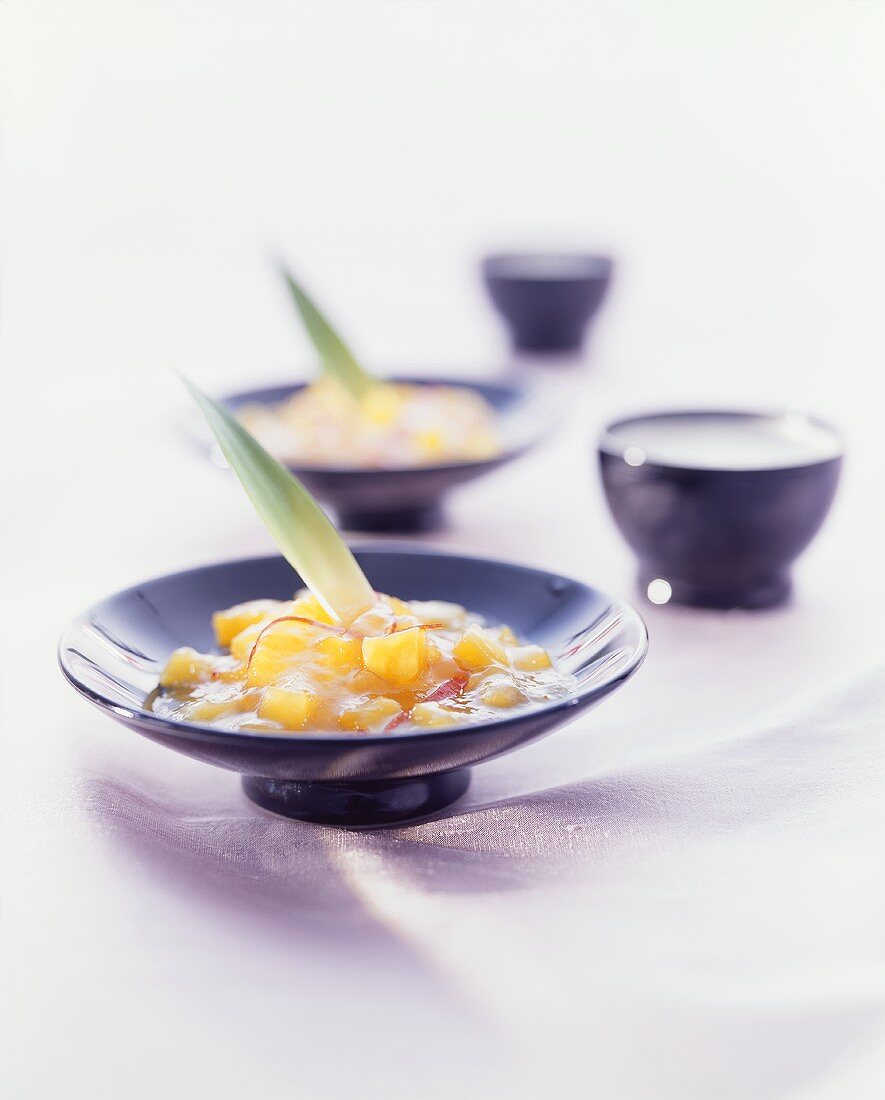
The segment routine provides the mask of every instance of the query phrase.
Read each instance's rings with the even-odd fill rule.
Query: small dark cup
[[[603,487],[616,524],[639,558],[639,582],[653,603],[674,602],[712,608],[766,608],[784,603],[791,591],[790,567],[821,527],[833,501],[842,465],[842,443],[835,429],[821,421],[792,413],[768,414],[737,412],[667,412],[615,421],[604,431],[598,448]],[[813,432],[818,445],[810,447],[804,459],[798,454],[748,468],[667,459],[666,451],[629,444],[631,430],[654,421],[689,421],[705,417],[715,430],[715,423],[764,425],[776,431],[789,427]]]
[[[576,351],[581,348],[588,325],[604,299],[611,277],[613,265],[610,258],[600,255],[523,253],[491,255],[482,261],[483,274],[492,301],[509,326],[515,350],[534,353]]]

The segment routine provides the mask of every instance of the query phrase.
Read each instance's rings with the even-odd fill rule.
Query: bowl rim
[[[690,465],[648,457],[635,469],[640,470],[650,468],[683,472],[723,475],[748,475],[803,470],[842,461],[846,450],[844,433],[832,422],[817,415],[795,407],[785,406],[763,408],[719,407],[698,406],[689,408],[677,408],[669,407],[634,413],[608,421],[598,434],[597,447],[599,455],[621,459],[625,452],[624,443],[613,438],[613,432],[628,425],[651,420],[716,417],[734,420],[764,420],[769,421],[800,420],[820,428],[830,436],[835,445],[834,454],[791,463],[748,467],[718,465]]]
[[[549,438],[563,417],[550,402],[545,403],[534,386],[497,379],[463,379],[458,377],[430,376],[410,376],[395,374],[380,379],[385,382],[433,386],[450,386],[480,391],[484,388],[493,389],[520,402],[530,401],[545,413],[538,428],[522,442],[487,458],[444,463],[392,467],[330,466],[299,464],[283,461],[283,465],[297,476],[353,477],[404,477],[422,473],[438,473],[491,470],[507,462],[520,458]],[[262,386],[254,389],[225,392],[218,399],[229,408],[232,401],[242,404],[244,398],[255,398],[255,404],[273,404],[311,385],[315,378]],[[212,441],[198,440],[202,449],[212,455],[213,447]],[[279,395],[274,401],[261,402],[260,395],[274,392]]]
[[[82,696],[98,708],[126,721],[200,741],[230,740],[234,743],[301,744],[312,742],[327,744],[379,746],[421,741],[427,738],[501,729],[531,717],[565,713],[603,695],[632,676],[642,665],[648,653],[648,631],[644,620],[632,603],[572,578],[515,562],[472,554],[454,553],[430,547],[379,541],[350,547],[355,554],[390,553],[412,556],[435,557],[497,565],[557,582],[565,582],[602,596],[629,620],[638,632],[633,652],[625,666],[583,690],[578,690],[564,698],[517,710],[511,715],[490,721],[447,725],[443,727],[411,730],[401,733],[380,734],[340,731],[282,731],[275,733],[247,730],[227,730],[204,723],[192,723],[164,717],[142,708],[128,707],[107,697],[80,681],[65,659],[69,643],[91,618],[96,608],[110,600],[133,595],[147,584],[202,574],[213,568],[282,560],[280,554],[221,560],[153,577],[110,594],[75,616],[64,628],[57,647],[57,664],[68,683]]]
[[[526,249],[494,252],[486,255],[481,259],[481,268],[486,279],[506,282],[531,283],[542,282],[546,284],[599,282],[610,277],[614,266],[613,256],[605,253],[564,249]],[[565,262],[572,265],[571,269],[560,273],[540,274],[519,270],[519,264],[527,262],[534,263],[540,261]]]

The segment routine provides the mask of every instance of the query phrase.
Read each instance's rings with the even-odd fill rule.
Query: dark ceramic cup
[[[267,734],[180,722],[157,715],[145,706],[166,660],[173,649],[188,644],[206,652],[214,648],[211,612],[257,597],[289,598],[302,582],[284,559],[272,557],[226,562],[154,579],[112,596],[92,606],[65,630],[58,652],[62,671],[76,690],[111,717],[162,746],[242,775],[246,795],[262,807],[292,817],[344,826],[376,826],[429,815],[458,798],[468,787],[471,766],[528,744],[596,705],[635,672],[646,654],[647,636],[642,620],[630,605],[568,578],[513,564],[409,548],[376,547],[355,552],[373,588],[409,599],[457,601],[493,623],[503,623],[552,652],[561,670],[574,675],[573,693],[529,709],[502,711],[500,718],[478,724],[377,734],[318,732]]]
[[[791,590],[790,567],[821,527],[833,501],[842,465],[842,443],[836,430],[822,421],[797,413],[769,414],[729,411],[656,413],[612,422],[603,433],[598,450],[604,492],[616,524],[639,558],[639,582],[653,603],[675,602],[713,608],[764,608],[784,603]]]
[[[534,353],[561,353],[577,351],[582,346],[587,326],[601,305],[610,281],[613,265],[610,258],[596,255],[574,254],[513,253],[492,255],[482,261],[483,276],[493,303],[509,327],[514,348],[519,351]]]
[[[542,396],[525,386],[500,382],[480,382],[451,378],[398,378],[394,381],[418,385],[451,385],[469,389],[483,397],[495,410],[502,446],[501,453],[487,459],[400,468],[377,469],[311,466],[290,463],[289,467],[318,499],[335,510],[339,526],[347,530],[384,533],[412,533],[434,529],[442,524],[444,498],[448,493],[524,455],[543,439],[558,420],[559,414]],[[251,404],[278,404],[305,386],[297,384],[234,393],[221,398],[234,411]]]

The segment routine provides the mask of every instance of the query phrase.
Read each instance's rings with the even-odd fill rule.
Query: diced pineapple
[[[506,665],[506,656],[503,646],[498,642],[485,629],[473,623],[453,647],[453,656],[463,668],[473,671],[480,670],[495,664]]]
[[[210,723],[217,721],[220,717],[225,716],[236,709],[230,701],[218,702],[205,700],[188,705],[187,716],[188,721]]]
[[[475,431],[464,441],[464,457],[469,459],[480,460],[493,457],[500,453],[500,445],[495,435],[487,431]]]
[[[391,385],[379,384],[371,387],[361,400],[360,409],[365,419],[380,427],[387,427],[394,421],[401,411],[403,404],[403,393],[398,387]]]
[[[279,606],[280,601],[265,599],[259,599],[236,605],[226,610],[214,612],[212,622],[218,644],[222,647],[228,647],[234,637],[250,626],[268,617],[269,613]]]
[[[495,634],[498,641],[504,646],[511,647],[520,645],[517,637],[509,627],[505,625],[498,628]]]
[[[199,653],[190,647],[182,647],[173,652],[160,676],[159,682],[162,687],[170,687],[207,681],[211,678],[214,667],[214,660],[212,656]]]
[[[322,655],[323,664],[330,669],[340,672],[356,671],[362,667],[362,650],[361,641],[356,638],[343,637],[336,634],[330,634],[320,640],[316,648]]]
[[[245,662],[248,658],[255,643],[265,624],[260,621],[249,626],[232,638],[229,644],[230,653],[239,661]]]
[[[330,624],[334,621],[332,617],[324,608],[313,594],[306,593],[298,596],[295,600],[290,613],[293,615],[311,619],[321,623]]]
[[[318,698],[310,692],[299,690],[291,690],[275,687],[267,687],[258,709],[258,714],[260,718],[278,722],[287,729],[296,730],[304,729],[316,714],[319,706]]]
[[[415,434],[415,442],[422,456],[426,459],[437,459],[444,455],[446,450],[445,433],[439,429],[426,429]]]
[[[458,723],[458,716],[438,703],[432,702],[417,703],[411,710],[411,719],[414,724],[425,727],[438,727]]]
[[[498,708],[508,708],[516,706],[525,701],[525,696],[516,684],[497,678],[488,683],[480,692],[481,701],[488,706]]]
[[[262,630],[278,619],[283,619],[293,614],[294,601],[276,601],[267,613],[259,620],[246,627],[232,638],[228,645],[230,652],[237,660],[245,662],[248,658],[253,646]]]
[[[464,608],[459,605],[443,601],[413,601],[411,605],[407,605],[407,613],[414,615],[423,624],[441,623],[445,628],[454,628],[462,625],[466,614]]]
[[[376,732],[383,729],[403,711],[400,704],[388,697],[378,696],[342,712],[339,719],[339,725],[345,730]]]
[[[385,680],[394,684],[403,685],[414,682],[428,667],[427,643],[424,630],[417,626],[385,636],[364,638],[362,644],[363,661],[367,669]]]
[[[247,682],[250,687],[258,687],[272,685],[292,666],[298,655],[308,648],[316,638],[316,628],[304,623],[283,620],[265,629],[251,654],[247,675]]]
[[[417,613],[413,609],[411,605],[405,601],[391,596],[383,596],[384,602],[388,604],[396,616],[409,616]]]
[[[187,717],[191,721],[209,723],[215,722],[220,718],[244,712],[254,705],[255,699],[254,695],[246,694],[231,698],[219,700],[204,699],[190,704]]]
[[[236,660],[229,656],[215,658],[212,673],[212,680],[224,683],[236,683],[245,679],[246,673],[245,663]]]
[[[536,645],[528,645],[511,649],[509,655],[513,668],[523,671],[538,671],[551,668],[552,663],[550,657],[546,650]]]

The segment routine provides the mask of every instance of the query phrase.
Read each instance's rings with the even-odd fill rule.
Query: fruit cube
[[[411,613],[423,624],[441,623],[446,628],[460,627],[463,623],[465,618],[464,608],[458,605],[444,601],[414,601],[405,613]]]
[[[399,703],[392,699],[384,696],[378,696],[342,712],[339,719],[339,725],[346,730],[373,732],[377,732],[384,729],[392,720],[402,713],[402,709]]]
[[[491,707],[504,709],[519,705],[525,700],[525,696],[516,684],[497,678],[491,681],[480,691],[480,698],[484,704]]]
[[[362,650],[361,641],[356,638],[343,637],[335,634],[329,634],[318,642],[316,649],[322,656],[322,662],[326,667],[339,672],[356,671],[362,667]]]
[[[384,636],[363,638],[362,655],[366,669],[392,684],[405,685],[414,682],[427,669],[429,661],[425,631],[417,626]]]
[[[214,667],[214,658],[208,655],[202,654],[190,647],[182,647],[174,651],[170,657],[159,678],[160,687],[171,687],[207,681],[211,678]]]
[[[411,720],[417,725],[425,727],[439,727],[457,723],[458,716],[438,703],[432,702],[423,702],[415,705],[411,712]]]
[[[513,668],[523,671],[538,671],[550,668],[552,663],[549,655],[545,649],[536,645],[528,645],[511,649],[509,657]]]
[[[400,390],[395,386],[382,384],[376,384],[370,388],[361,401],[360,407],[362,415],[371,423],[380,427],[386,427],[392,423],[399,414],[403,404],[403,396]]]
[[[311,619],[326,624],[331,624],[335,621],[314,595],[310,593],[306,593],[297,596],[289,613],[293,615]]]
[[[383,601],[391,608],[395,615],[403,617],[412,615],[417,613],[410,604],[403,600],[390,596],[384,596]]]
[[[287,689],[268,686],[259,705],[258,714],[260,718],[277,722],[287,729],[294,730],[304,729],[316,714],[319,703],[317,697],[308,691]]]
[[[188,721],[201,722],[211,724],[221,718],[241,712],[248,707],[249,696],[242,696],[237,698],[215,701],[206,699],[195,702],[189,706],[187,715]]]
[[[279,601],[267,599],[258,599],[236,605],[226,610],[215,612],[212,616],[212,623],[219,647],[228,647],[234,637],[250,626],[268,617],[269,613],[279,606]]]
[[[519,641],[517,637],[509,627],[505,625],[498,628],[496,635],[497,640],[504,646],[512,647],[519,645]]]
[[[307,624],[283,620],[265,629],[251,653],[247,674],[247,682],[250,687],[260,687],[274,684],[296,661],[298,655],[306,650],[316,638],[316,629]]]
[[[503,646],[491,636],[489,632],[473,623],[453,647],[453,656],[462,668],[472,671],[478,671],[493,665],[506,665],[506,656]]]
[[[483,431],[475,431],[465,440],[464,447],[465,458],[480,460],[493,457],[500,453],[500,445],[496,437],[491,432]]]
[[[230,654],[243,663],[247,660],[256,641],[265,623],[257,622],[247,627],[232,638],[229,644]]]
[[[423,458],[431,460],[438,458],[445,454],[445,435],[442,430],[430,428],[416,433],[415,442]]]

